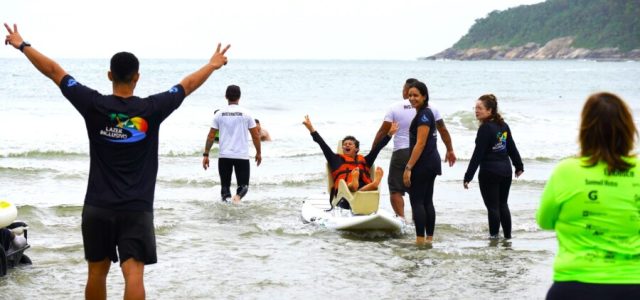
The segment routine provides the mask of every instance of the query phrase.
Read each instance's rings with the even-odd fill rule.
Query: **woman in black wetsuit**
[[[416,109],[417,113],[410,125],[409,133],[411,154],[403,175],[403,182],[409,189],[409,193],[416,233],[416,244],[421,245],[432,242],[435,224],[435,209],[433,203],[433,196],[434,184],[436,176],[441,174],[441,163],[436,143],[437,139],[435,119],[433,113],[428,107],[429,96],[427,86],[422,82],[417,81],[409,86],[409,100],[412,106]]]
[[[480,169],[478,177],[481,194],[488,212],[490,239],[497,239],[501,224],[505,239],[511,239],[511,217],[507,201],[512,180],[511,170],[511,162],[514,166],[516,179],[523,173],[523,163],[514,141],[509,127],[498,112],[497,99],[493,94],[482,95],[476,102],[475,109],[476,118],[481,122],[475,141],[476,145],[467,170],[464,177],[464,188],[468,190],[468,184],[473,178],[479,165]]]

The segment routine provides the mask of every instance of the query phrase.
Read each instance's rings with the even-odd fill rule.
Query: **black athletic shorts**
[[[83,207],[82,220],[82,230],[85,258],[87,261],[94,262],[101,261],[107,258],[114,262],[120,261],[121,263],[130,258],[132,258],[145,264],[153,264],[157,262],[155,235],[153,220],[153,213],[144,211],[119,211],[87,205]]]
[[[403,175],[406,166],[411,154],[409,148],[400,149],[393,152],[390,162],[388,178],[389,192],[396,192],[404,195],[406,190],[403,181]]]

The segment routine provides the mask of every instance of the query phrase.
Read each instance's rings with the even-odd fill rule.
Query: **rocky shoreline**
[[[588,49],[571,47],[574,39],[571,37],[559,37],[548,42],[543,46],[532,42],[525,45],[516,47],[496,46],[489,48],[474,48],[461,50],[450,48],[432,56],[421,58],[427,60],[439,60],[443,59],[456,60],[546,60],[581,59],[596,60],[619,61],[633,60],[640,61],[640,49],[636,49],[628,52],[622,52],[615,48]]]

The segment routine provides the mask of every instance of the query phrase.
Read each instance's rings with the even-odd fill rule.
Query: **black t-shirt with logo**
[[[90,169],[85,204],[109,209],[135,211],[152,211],[158,164],[158,147],[159,129],[161,122],[180,106],[185,96],[184,88],[179,84],[165,92],[141,98],[135,96],[124,98],[112,95],[104,95],[79,83],[73,77],[66,75],[59,86],[63,94],[80,113],[84,118],[89,139],[90,151]]]
[[[410,149],[412,152],[417,142],[418,126],[429,126],[428,138],[427,139],[426,144],[418,160],[413,167],[412,174],[416,174],[420,173],[429,172],[433,174],[441,175],[441,167],[440,156],[437,149],[437,136],[435,118],[432,111],[427,107],[426,107],[418,111],[411,123],[409,129]]]

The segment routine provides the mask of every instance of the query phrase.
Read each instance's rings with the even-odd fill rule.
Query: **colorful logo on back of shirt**
[[[507,140],[507,132],[505,131],[503,132],[498,132],[496,136],[497,140],[497,143],[493,146],[492,150],[495,152],[502,152],[506,150]]]
[[[140,141],[146,137],[146,132],[148,129],[148,124],[146,120],[140,117],[133,117],[129,118],[127,115],[119,113],[111,113],[109,116],[109,120],[112,124],[107,125],[104,130],[100,130],[100,133],[106,140],[117,143],[132,143]]]

